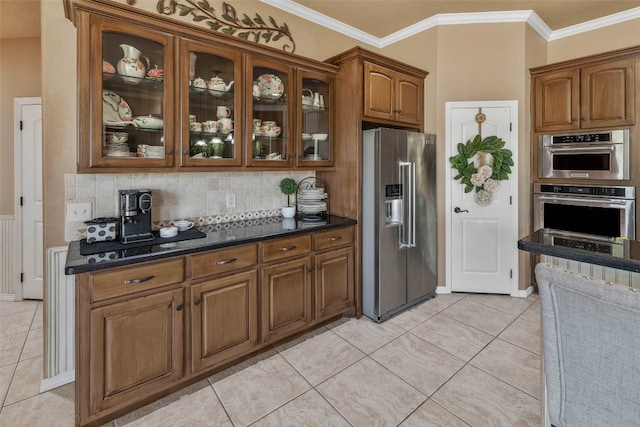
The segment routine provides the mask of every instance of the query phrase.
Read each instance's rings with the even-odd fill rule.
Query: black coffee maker
[[[150,190],[119,190],[120,208],[120,220],[119,239],[121,243],[125,244],[144,241],[149,241],[155,239],[152,233],[151,216],[152,198]]]

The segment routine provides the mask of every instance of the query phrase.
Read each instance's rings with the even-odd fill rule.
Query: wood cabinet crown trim
[[[541,66],[530,68],[530,73],[532,77],[549,73],[550,72],[562,71],[610,62],[616,60],[635,57],[640,55],[640,45],[637,46],[605,52],[599,54],[582,57]]]
[[[325,60],[327,62],[338,66],[346,62],[353,60],[358,60],[369,61],[389,68],[424,80],[429,73],[426,71],[414,66],[381,55],[371,51],[366,50],[359,46],[357,46],[340,54]]]

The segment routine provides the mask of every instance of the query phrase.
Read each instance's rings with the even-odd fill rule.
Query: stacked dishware
[[[153,158],[161,159],[164,158],[164,146],[154,146],[142,144],[137,147],[137,153],[138,157]]]
[[[307,189],[300,189],[297,195],[298,211],[305,216],[315,217],[319,218],[321,214],[327,212],[327,206],[326,199],[328,195],[323,188],[309,188]]]

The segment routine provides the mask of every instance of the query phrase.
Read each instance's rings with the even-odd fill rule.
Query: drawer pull
[[[202,301],[198,298],[197,297],[194,301],[195,306],[196,305],[199,305],[201,302]]]
[[[231,259],[220,261],[216,261],[215,264],[218,265],[224,265],[233,263],[237,261],[237,258],[231,258]]]
[[[176,309],[178,311],[182,311],[183,307],[183,305],[181,304],[177,306]]]
[[[155,275],[151,275],[143,278],[129,280],[125,280],[124,283],[125,284],[138,284],[146,282],[156,277]]]
[[[289,247],[283,247],[279,249],[282,251],[290,251],[296,249],[296,247],[298,246],[294,245]]]
[[[341,240],[342,236],[334,236],[336,237],[332,237],[331,236],[330,241],[336,241]]]

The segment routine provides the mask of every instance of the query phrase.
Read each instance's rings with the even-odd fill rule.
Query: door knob
[[[462,210],[458,207],[455,207],[454,210],[455,213],[461,213],[468,212],[468,210]]]

